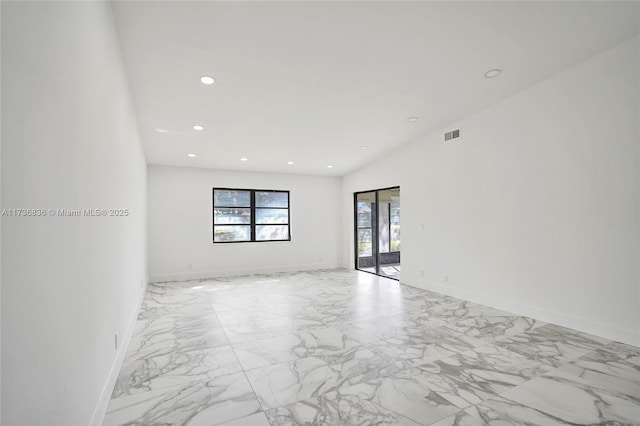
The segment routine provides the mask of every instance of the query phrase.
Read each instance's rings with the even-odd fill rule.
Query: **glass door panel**
[[[379,250],[377,256],[377,274],[396,279],[399,279],[400,275],[399,226],[399,188],[393,188],[377,191],[378,207],[378,242]]]
[[[356,193],[356,230],[357,262],[357,268],[376,273],[376,264],[374,254],[377,250],[376,248],[377,234],[375,226],[376,222],[375,207],[375,202],[376,192]]]

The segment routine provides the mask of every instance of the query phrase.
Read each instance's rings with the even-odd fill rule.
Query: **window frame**
[[[213,244],[244,243],[283,242],[291,241],[291,198],[289,190],[259,189],[233,188],[223,187],[212,187],[212,215],[211,219],[212,227],[212,240]],[[215,212],[216,208],[246,208],[250,209],[250,222],[247,224],[215,224]],[[250,239],[246,240],[228,241],[216,241],[215,236],[216,226],[250,226]],[[228,191],[249,192],[250,201],[248,206],[228,206],[215,204],[215,191]],[[258,207],[256,204],[256,194],[261,192],[274,193],[287,193],[287,207]],[[256,226],[268,226],[270,225],[277,226],[287,226],[288,239],[266,240],[261,240],[257,239]],[[261,209],[278,209],[287,211],[287,223],[257,223],[256,216],[256,211]]]

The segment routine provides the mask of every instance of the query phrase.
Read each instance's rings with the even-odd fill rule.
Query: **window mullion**
[[[250,194],[251,214],[251,242],[256,241],[256,209],[255,196],[255,192],[253,189]]]

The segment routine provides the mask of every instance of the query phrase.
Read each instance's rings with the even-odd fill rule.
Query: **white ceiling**
[[[115,19],[138,116],[148,163],[157,164],[342,176],[433,131],[442,129],[481,109],[499,101],[638,34],[640,2],[188,2],[129,2],[113,2]],[[504,70],[498,78],[486,79],[484,73],[493,67]],[[217,80],[213,86],[202,85],[198,78],[209,74]],[[194,124],[204,125],[204,132],[191,129]],[[413,116],[421,118],[413,124],[406,119]]]

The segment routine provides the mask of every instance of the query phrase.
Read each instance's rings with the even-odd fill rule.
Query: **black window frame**
[[[291,241],[291,199],[289,190],[257,189],[218,187],[212,187],[212,241],[214,244],[245,243],[280,242]],[[218,208],[250,208],[250,223],[246,224],[215,224],[215,209]],[[216,241],[215,238],[216,225],[221,226],[250,226],[250,239],[246,240],[232,241]],[[230,191],[249,192],[250,196],[250,206],[239,206],[215,205],[215,191]],[[256,226],[268,226],[270,225],[281,225],[287,226],[288,234],[288,239],[264,240],[257,240]],[[258,207],[256,204],[256,194],[261,192],[274,193],[285,193],[287,196],[287,207]],[[256,211],[261,209],[278,209],[287,211],[287,223],[257,223],[256,216]]]

